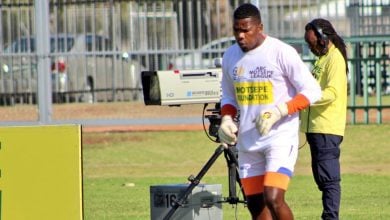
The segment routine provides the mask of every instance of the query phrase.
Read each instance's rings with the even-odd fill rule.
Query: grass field
[[[83,103],[55,104],[52,107],[52,119],[58,121],[66,120],[67,121],[84,119],[138,119],[143,118],[145,119],[179,117],[197,117],[201,118],[203,106],[203,104],[183,105],[179,107],[175,107],[152,105],[145,106],[142,100],[138,102],[126,102],[104,103],[93,103],[95,104]],[[2,106],[0,109],[0,122],[25,121],[35,121],[39,120],[38,110],[36,105],[16,105],[14,106]],[[385,108],[381,110],[382,123],[390,123],[390,108]],[[378,119],[378,113],[377,109],[369,109],[368,120],[371,123],[376,123]],[[356,123],[358,124],[365,123],[364,113],[364,109],[356,109]],[[390,95],[381,96],[381,105],[390,106]],[[377,97],[371,95],[367,100],[368,105],[377,106]],[[365,103],[363,97],[356,96],[355,104],[362,107]],[[352,114],[349,109],[347,118],[350,123],[352,119]],[[348,105],[351,105],[351,97],[348,97]]]
[[[196,175],[218,146],[206,138],[204,131],[170,131],[168,132],[127,132],[105,133],[83,133],[83,177],[84,199],[84,215],[86,220],[117,220],[150,219],[150,201],[149,186],[156,185],[184,183],[190,174]],[[388,142],[390,134],[390,124],[383,125],[356,125],[347,127],[346,134],[342,147],[342,195],[341,220],[367,220],[390,219],[390,147]],[[309,152],[307,145],[302,147],[296,168],[296,172],[287,194],[287,199],[294,213],[296,219],[319,219],[321,208],[320,195],[311,177]],[[223,196],[227,196],[227,171],[225,159],[222,155],[206,174],[201,182],[209,184],[222,184]],[[250,219],[246,208],[241,204],[234,206],[227,204],[223,204],[223,211],[224,219]]]

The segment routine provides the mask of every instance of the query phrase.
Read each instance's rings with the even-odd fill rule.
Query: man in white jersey
[[[298,129],[299,123],[298,112],[319,99],[321,95],[321,90],[318,84],[294,48],[277,39],[263,33],[263,26],[258,8],[251,4],[243,4],[236,9],[234,13],[233,29],[236,40],[236,44],[227,49],[223,57],[222,68],[223,72],[222,85],[221,114],[222,118],[220,128],[218,132],[221,143],[226,146],[233,145],[237,146],[241,181],[246,198],[248,207],[253,219],[281,219],[286,220],[293,219],[293,214],[284,199],[285,192],[293,173],[298,153]],[[239,114],[239,122],[238,126],[233,119]]]

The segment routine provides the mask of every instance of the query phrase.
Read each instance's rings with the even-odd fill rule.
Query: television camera
[[[219,68],[214,68],[212,69],[186,70],[148,71],[141,72],[144,103],[147,105],[178,106],[185,104],[204,104],[203,113],[203,126],[206,132],[206,129],[204,119],[209,119],[210,124],[207,135],[212,140],[210,136],[215,138],[214,142],[219,142],[217,133],[219,128],[220,120],[220,108],[221,88],[222,70]],[[216,108],[209,109],[209,104],[214,104]]]
[[[219,144],[218,131],[221,122],[220,101],[222,92],[221,89],[222,69],[218,68],[210,69],[186,70],[148,71],[143,71],[141,74],[144,101],[145,105],[180,106],[184,104],[204,104],[203,113],[203,127],[209,139]],[[167,220],[171,219],[177,209],[185,206],[187,198],[219,156],[223,153],[227,162],[228,167],[229,189],[229,197],[219,202],[227,202],[230,204],[245,203],[245,197],[243,193],[244,199],[240,201],[236,191],[236,183],[238,183],[241,191],[241,183],[238,174],[237,152],[235,146],[230,146],[227,148],[220,144],[213,154],[200,171],[197,176],[191,175],[188,179],[190,183],[186,190],[181,195],[173,204],[163,219]],[[207,133],[204,118],[207,118],[210,123]],[[216,106],[210,109],[207,108],[210,103]]]

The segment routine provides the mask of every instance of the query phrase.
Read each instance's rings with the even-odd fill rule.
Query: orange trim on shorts
[[[254,177],[243,178],[240,180],[244,191],[245,195],[252,195],[262,193],[264,190],[264,175],[260,176],[252,176]]]
[[[275,172],[268,172],[265,174],[264,181],[264,186],[269,186],[279,188],[285,190],[287,190],[290,180],[290,179],[287,175]]]

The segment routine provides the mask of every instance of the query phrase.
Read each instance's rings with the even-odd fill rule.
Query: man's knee
[[[275,210],[285,205],[284,194],[285,194],[285,190],[273,187],[265,187],[264,196],[265,204],[272,209]]]

